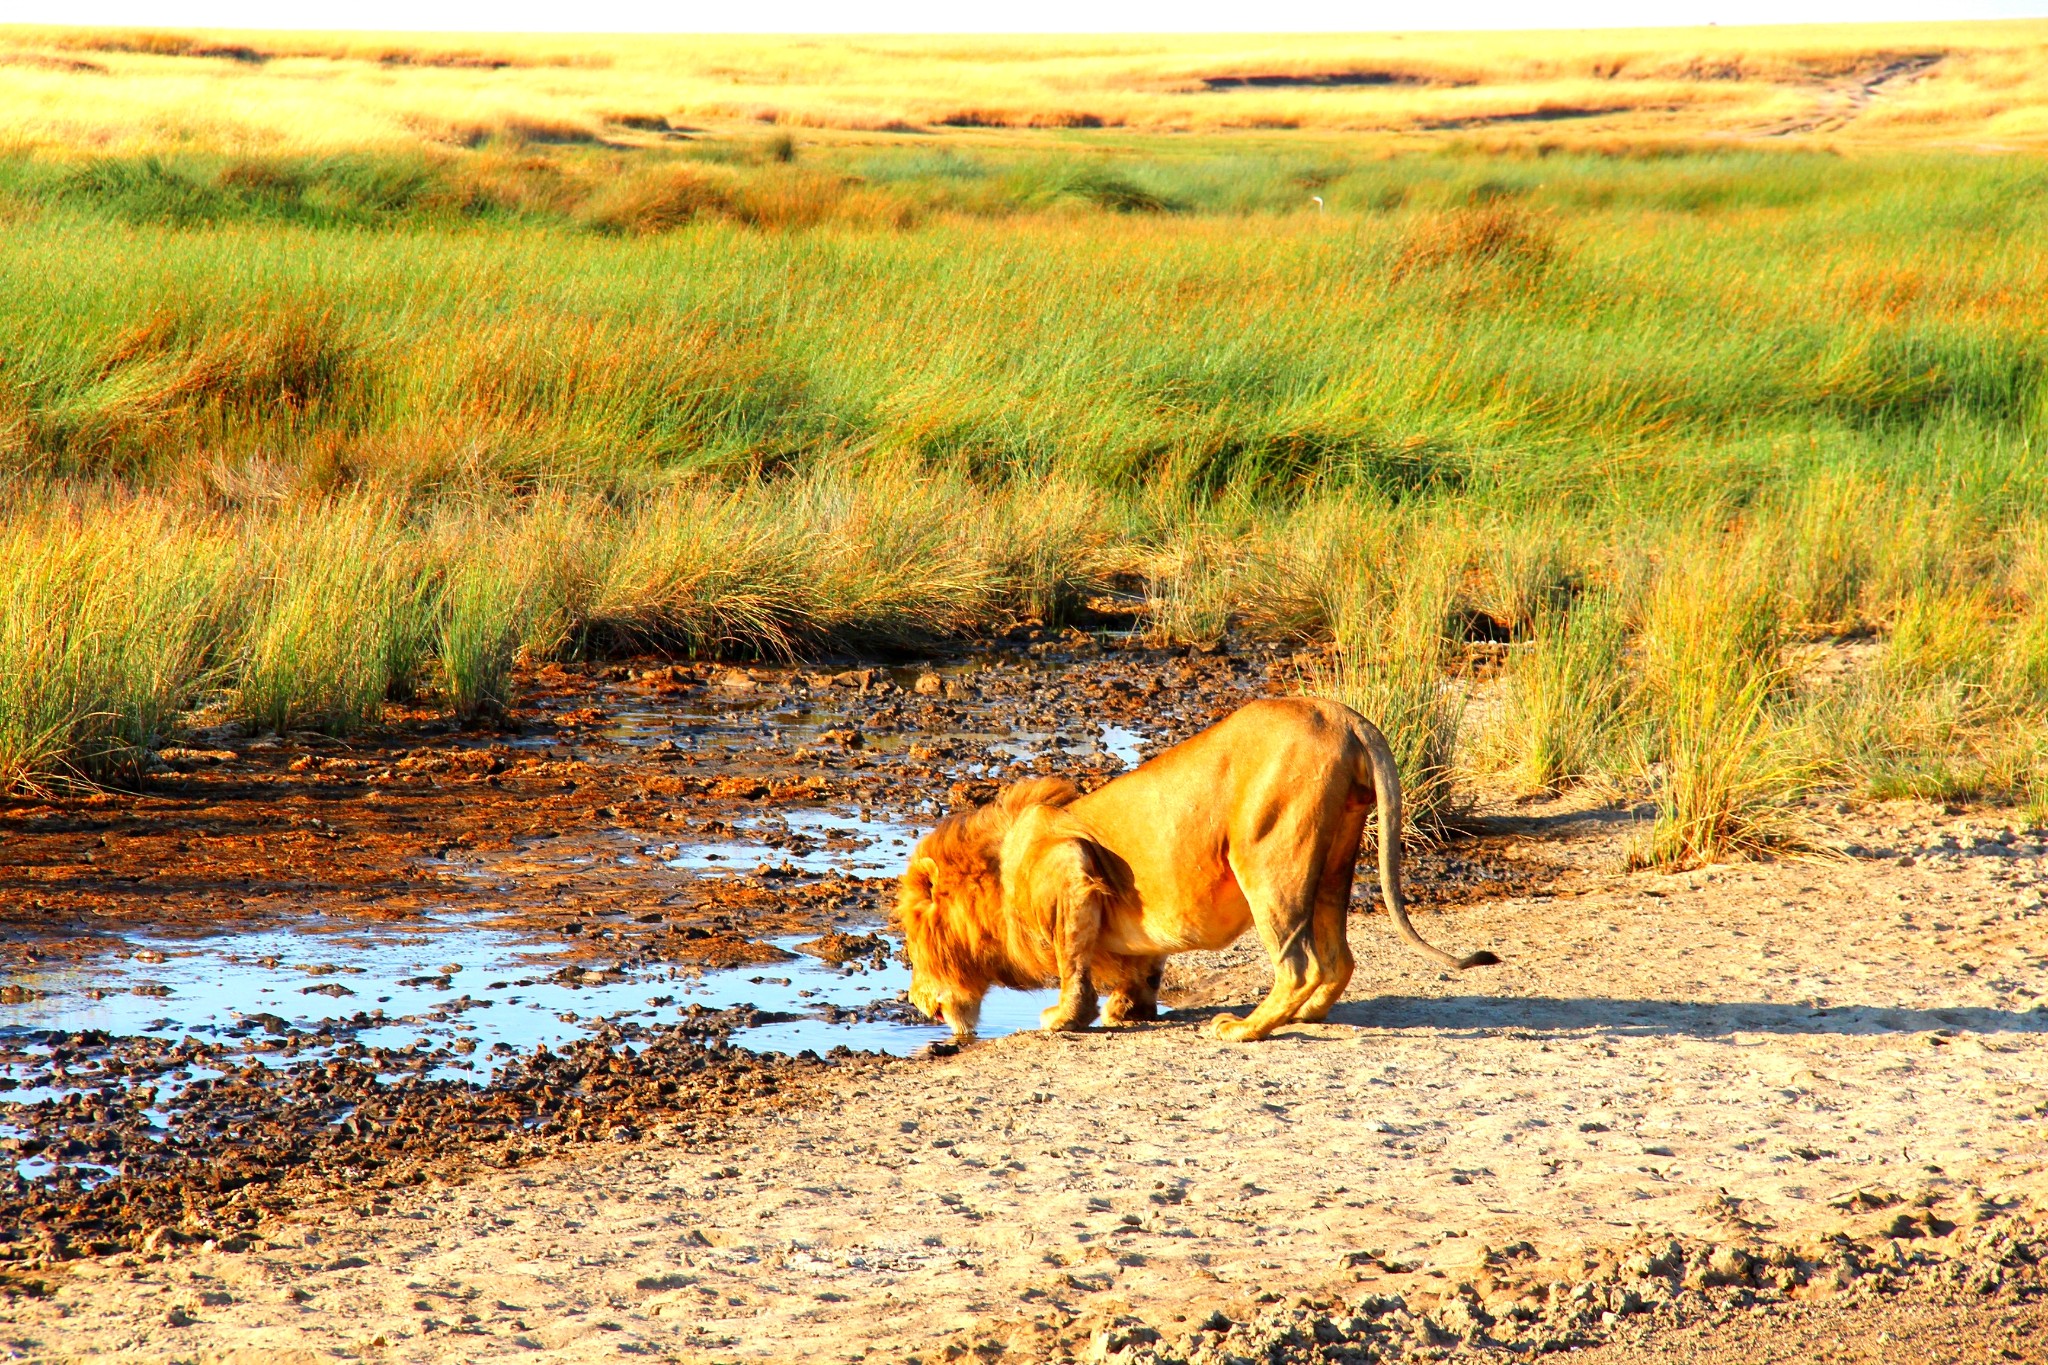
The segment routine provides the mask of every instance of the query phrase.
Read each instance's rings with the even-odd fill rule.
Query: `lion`
[[[972,1037],[987,989],[1059,986],[1060,998],[1040,1015],[1044,1029],[1069,1030],[1155,1018],[1164,960],[1173,953],[1223,948],[1255,924],[1275,964],[1272,991],[1248,1016],[1218,1016],[1212,1030],[1226,1040],[1257,1041],[1287,1023],[1321,1021],[1348,986],[1354,966],[1345,931],[1354,871],[1367,819],[1377,807],[1381,891],[1397,936],[1433,959],[1459,970],[1498,962],[1488,951],[1457,958],[1428,944],[1410,925],[1400,887],[1401,792],[1395,762],[1383,733],[1350,708],[1321,698],[1259,700],[1085,796],[1064,778],[1036,778],[1008,787],[993,804],[948,818],[919,842],[900,882],[896,918],[912,968],[911,1001],[925,1015]]]

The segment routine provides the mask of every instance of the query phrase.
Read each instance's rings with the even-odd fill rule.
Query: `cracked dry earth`
[[[1424,934],[1455,951],[1492,947],[1506,965],[1450,977],[1393,943],[1379,915],[1353,917],[1358,976],[1333,1018],[1248,1047],[1212,1041],[1200,1022],[1263,992],[1268,970],[1256,945],[1175,961],[1173,1016],[1157,1025],[1076,1036],[1012,1035],[949,1056],[822,1069],[802,1103],[742,1119],[713,1147],[650,1138],[459,1183],[396,1193],[374,1209],[308,1206],[244,1255],[185,1250],[54,1267],[47,1296],[9,1302],[0,1335],[18,1357],[200,1360],[811,1359],[1372,1360],[1585,1347],[1591,1360],[2048,1360],[2037,1264],[2048,1192],[2048,981],[2042,954],[2048,846],[1995,812],[1963,816],[1902,804],[1831,818],[1840,856],[1671,874],[1619,872],[1629,824],[1584,802],[1499,809],[1489,821],[1552,890],[1428,915]]]

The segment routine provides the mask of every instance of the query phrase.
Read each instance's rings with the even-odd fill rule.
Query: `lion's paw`
[[[1211,1021],[1210,1030],[1213,1036],[1226,1041],[1247,1041],[1254,1036],[1246,1019],[1228,1015],[1219,1015]]]

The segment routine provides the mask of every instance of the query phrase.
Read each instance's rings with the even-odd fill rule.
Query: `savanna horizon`
[[[1785,140],[1856,146],[1944,145],[1972,149],[2038,146],[2048,127],[2042,111],[2048,20],[1574,31],[1282,35],[816,36],[404,34],[0,27],[0,139],[41,148],[137,152],[214,145],[249,151],[308,152],[462,145],[523,128],[548,137],[625,143],[770,124],[856,144],[933,135],[998,143],[1048,129],[1113,141],[1121,133],[1323,132],[1397,148],[1457,139],[1507,145],[1585,145],[1634,139]]]
[[[1461,773],[1493,767],[1534,788],[1587,779],[1656,799],[1664,813],[1643,857],[1680,863],[1797,838],[1802,795],[2048,800],[2048,529],[2041,498],[2042,296],[2048,167],[2028,151],[1948,152],[1818,129],[1772,139],[1558,117],[1407,140],[1343,131],[1364,99],[1493,99],[1485,82],[1209,86],[1158,98],[1306,100],[1298,125],[1173,134],[1125,126],[816,128],[795,116],[678,130],[681,104],[510,113],[414,82],[533,82],[536,73],[626,83],[572,40],[416,39],[404,50],[179,36],[112,47],[52,31],[14,49],[104,68],[0,65],[0,125],[18,130],[0,166],[0,462],[0,778],[20,786],[131,779],[192,710],[265,728],[374,726],[392,697],[488,715],[522,660],[651,649],[742,654],[942,644],[1027,617],[1055,624],[1106,587],[1138,593],[1161,640],[1267,637],[1328,645],[1311,685],[1355,704],[1391,735],[1423,829],[1454,814]],[[384,82],[342,144],[304,138],[301,107],[234,90],[297,61]],[[1506,706],[1467,735],[1458,661],[1473,632],[1510,635]],[[1838,30],[1767,49],[1780,77],[1850,53],[1849,73],[1890,71],[1907,48]],[[170,136],[155,96],[88,109],[64,82],[187,80],[189,136]],[[1864,97],[1857,119],[1956,61],[1954,45]],[[1881,642],[1844,669],[1807,666],[1845,636]],[[1572,75],[1596,36],[1560,35],[1546,59]],[[1951,26],[2010,45],[2048,25]],[[41,105],[43,134],[22,136],[23,71]],[[1226,40],[1160,40],[1212,64]],[[431,106],[459,132],[403,122]]]

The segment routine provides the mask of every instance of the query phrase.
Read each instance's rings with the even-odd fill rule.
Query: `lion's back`
[[[1262,771],[1288,774],[1293,782],[1315,784],[1330,781],[1350,781],[1358,766],[1358,734],[1363,718],[1343,703],[1316,696],[1267,697],[1248,702],[1220,721],[1080,800],[1081,809],[1098,809],[1125,794],[1115,792],[1119,784],[1142,785],[1131,780],[1142,774],[1151,782],[1166,782],[1192,798],[1219,782],[1230,783]]]

